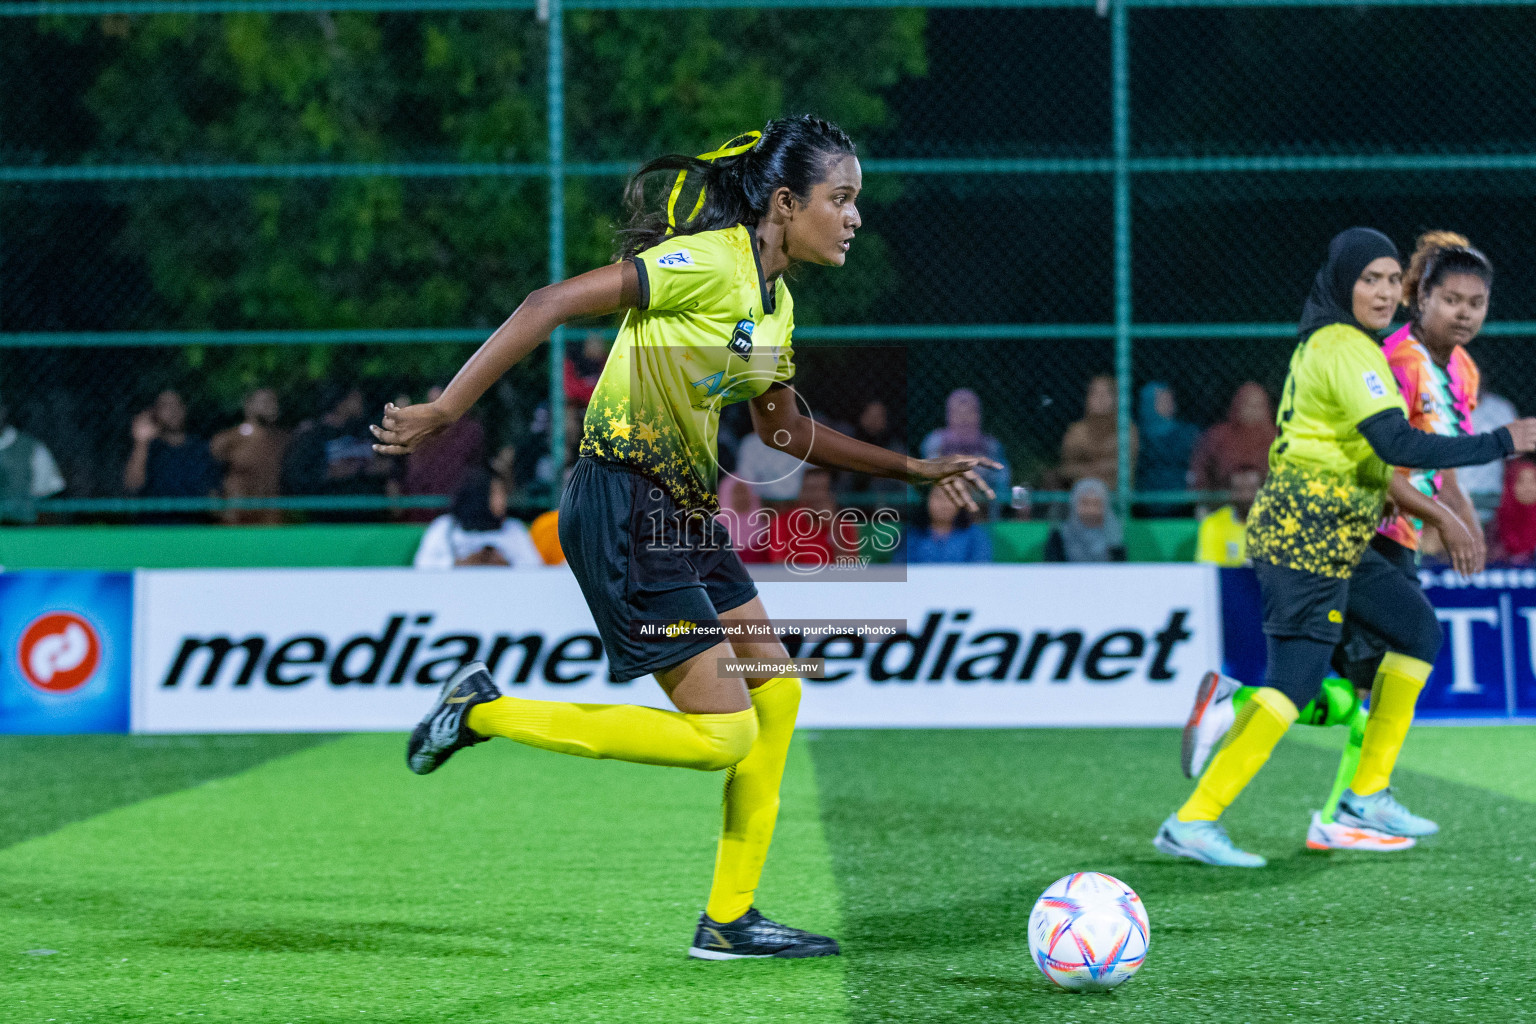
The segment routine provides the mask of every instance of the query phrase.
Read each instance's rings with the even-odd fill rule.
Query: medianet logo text
[[[272,687],[438,685],[469,661],[484,660],[500,684],[514,686],[536,680],[562,686],[590,681],[603,666],[604,654],[598,635],[589,631],[551,635],[541,632],[484,634],[433,626],[434,614],[392,614],[378,631],[332,636],[310,633],[280,637],[261,634],[182,635],[160,683],[161,688],[268,685]],[[1097,632],[1062,623],[1039,629],[972,624],[973,610],[929,610],[919,629],[876,640],[852,634],[835,634],[811,640],[789,636],[785,645],[791,658],[825,658],[828,675],[814,684],[829,686],[861,673],[874,684],[1068,682],[1113,683],[1135,677],[1156,683],[1174,681],[1173,655],[1194,636],[1187,627],[1191,609],[1175,607],[1161,624],[1133,625]]]

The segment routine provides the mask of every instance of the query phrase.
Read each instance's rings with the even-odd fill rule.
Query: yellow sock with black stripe
[[[1298,709],[1285,694],[1273,687],[1261,687],[1245,704],[1225,737],[1221,748],[1202,775],[1193,794],[1177,813],[1178,821],[1216,821],[1267,761],[1272,751],[1298,716]]]
[[[751,908],[776,823],[781,782],[801,696],[801,681],[793,676],[772,679],[750,692],[759,723],[758,738],[747,756],[728,771],[724,791],[722,832],[718,847],[714,877],[705,913],[713,920],[723,923],[734,921]]]
[[[691,714],[630,705],[576,704],[505,696],[473,707],[467,716],[470,729],[483,736],[499,736],[542,749],[592,758],[715,771],[735,764],[749,753],[759,732],[754,708],[727,714]]]
[[[1373,683],[1369,715],[1361,748],[1360,760],[1350,787],[1358,795],[1369,795],[1380,791],[1389,785],[1392,772],[1412,722],[1417,699],[1432,669],[1430,663],[1390,651],[1384,656]]]

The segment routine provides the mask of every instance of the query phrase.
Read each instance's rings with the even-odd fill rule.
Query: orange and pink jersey
[[[1439,366],[1421,341],[1413,336],[1410,323],[1393,333],[1384,343],[1383,348],[1409,411],[1410,424],[1417,429],[1446,436],[1469,435],[1475,433],[1471,420],[1479,389],[1479,371],[1463,346],[1456,346],[1446,367]],[[1400,514],[1384,522],[1379,532],[1408,548],[1418,550],[1421,522]],[[1400,469],[1396,471],[1405,476],[1416,489],[1433,499],[1443,486],[1439,470]]]

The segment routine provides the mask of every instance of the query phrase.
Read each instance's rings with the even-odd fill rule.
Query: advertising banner
[[[0,733],[84,733],[127,732],[129,723],[132,640],[132,575],[124,573],[26,571],[0,575]]]
[[[506,692],[534,698],[670,706],[651,677],[618,684],[609,679],[602,648],[578,587],[567,570],[560,568],[527,573],[485,568],[426,573],[408,569],[147,571],[139,574],[133,728],[142,732],[407,729],[430,703],[433,688],[468,660],[484,660]],[[807,727],[1122,725],[1181,725],[1201,673],[1216,664],[1221,642],[1216,573],[1206,566],[911,566],[906,582],[763,582],[759,587],[770,619],[902,621],[905,631],[802,636],[786,644],[793,657],[826,659],[826,679],[807,681],[800,722]]]
[[[1418,719],[1536,717],[1536,633],[1531,622],[1536,616],[1536,569],[1493,569],[1466,580],[1449,569],[1422,569],[1419,579],[1441,623],[1444,640],[1432,674],[1416,705]],[[1221,597],[1225,642],[1222,670],[1244,682],[1261,681],[1266,664],[1257,581],[1251,569],[1221,570]]]
[[[1489,716],[1536,717],[1536,632],[1532,626],[1536,613],[1536,569],[1491,569],[1466,580],[1448,570],[1421,570],[1420,579],[1442,625],[1446,639],[1430,679],[1419,699],[1419,717],[1459,718]]]

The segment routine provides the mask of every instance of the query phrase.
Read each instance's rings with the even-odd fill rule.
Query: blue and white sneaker
[[[1412,813],[1398,801],[1389,787],[1367,796],[1358,795],[1351,789],[1344,792],[1335,810],[1335,820],[1346,825],[1370,829],[1393,836],[1408,837],[1435,835],[1440,829],[1436,822]]]
[[[414,729],[408,742],[407,761],[410,770],[419,775],[428,774],[440,767],[456,750],[488,740],[475,733],[467,726],[467,712],[474,706],[502,697],[485,664],[473,661],[459,670],[444,684],[436,702]]]
[[[1241,687],[1240,683],[1217,672],[1207,672],[1202,679],[1182,736],[1181,765],[1186,778],[1197,778],[1203,771],[1212,753],[1235,722],[1236,712],[1233,698]]]
[[[1157,849],[1173,856],[1186,858],[1217,866],[1258,868],[1268,864],[1264,857],[1238,849],[1218,822],[1206,821],[1180,822],[1176,813],[1170,815],[1162,824],[1153,842]]]

